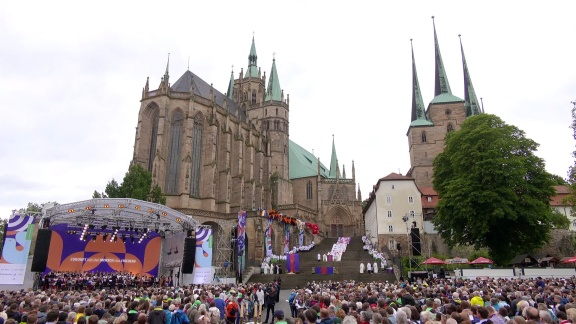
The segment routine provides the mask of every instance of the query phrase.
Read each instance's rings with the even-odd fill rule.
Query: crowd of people
[[[124,288],[147,287],[169,287],[174,286],[173,278],[164,276],[154,277],[139,276],[129,272],[76,272],[68,271],[64,272],[52,271],[41,276],[40,281],[40,285],[44,290],[48,289],[67,290],[97,289],[110,288],[119,289]]]
[[[283,309],[275,309],[280,297],[281,281],[278,276],[274,281],[267,284],[228,284],[169,287],[156,286],[94,289],[87,286],[80,288],[74,285],[72,289],[57,286],[35,291],[0,291],[0,324],[166,324],[239,324],[248,322],[290,324],[529,324],[557,324],[576,323],[576,278],[532,279],[418,279],[414,281],[387,282],[377,281],[366,283],[350,281],[333,281],[311,282],[291,291],[288,301],[291,314],[284,314]]]

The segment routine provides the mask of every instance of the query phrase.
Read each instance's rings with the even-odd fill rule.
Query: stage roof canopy
[[[49,207],[43,210],[41,224],[55,225],[64,223],[73,228],[81,228],[87,224],[99,229],[108,229],[119,228],[126,231],[139,230],[155,231],[162,235],[195,229],[200,225],[197,221],[190,216],[177,211],[163,205],[129,198],[98,198],[89,200]]]

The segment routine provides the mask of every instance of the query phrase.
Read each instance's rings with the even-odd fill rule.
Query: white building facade
[[[380,251],[386,248],[391,251],[396,251],[399,246],[401,250],[412,252],[412,246],[415,241],[420,241],[419,237],[423,227],[422,208],[421,193],[416,185],[414,178],[394,173],[392,173],[378,180],[364,208],[364,219],[366,235],[378,249]],[[414,234],[418,235],[417,239]]]

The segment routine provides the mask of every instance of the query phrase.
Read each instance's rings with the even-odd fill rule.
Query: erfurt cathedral
[[[211,225],[214,231],[214,265],[219,266],[231,260],[231,242],[239,211],[247,211],[248,218],[246,230],[247,256],[248,264],[259,264],[264,256],[264,230],[268,219],[261,216],[261,210],[275,210],[283,215],[319,225],[319,232],[315,235],[306,227],[304,244],[327,237],[363,235],[361,193],[356,188],[354,161],[347,177],[345,168],[339,166],[333,139],[331,160],[328,167],[321,163],[320,159],[290,140],[290,98],[280,86],[280,78],[274,58],[268,76],[259,67],[255,43],[253,38],[246,66],[236,75],[232,71],[227,89],[222,93],[188,69],[172,84],[168,64],[157,88],[151,88],[147,79],[142,95],[135,138],[133,162],[142,165],[152,173],[153,182],[159,185],[167,199],[167,206],[191,216],[203,224]],[[284,232],[282,225],[274,221],[272,238],[273,254],[283,254]],[[297,228],[292,228],[294,235],[290,235],[290,249],[298,243]]]

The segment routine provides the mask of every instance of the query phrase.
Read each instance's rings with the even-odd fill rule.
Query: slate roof
[[[189,92],[191,84],[194,83],[194,94],[203,98],[210,99],[210,93],[211,85],[206,82],[190,71],[186,71],[170,88],[172,92]],[[241,121],[246,121],[246,113],[239,109],[239,108],[235,102],[214,88],[213,90],[215,103],[220,106],[224,107],[224,101],[227,102],[228,111],[232,114],[239,117]],[[238,110],[241,113],[238,115]]]

